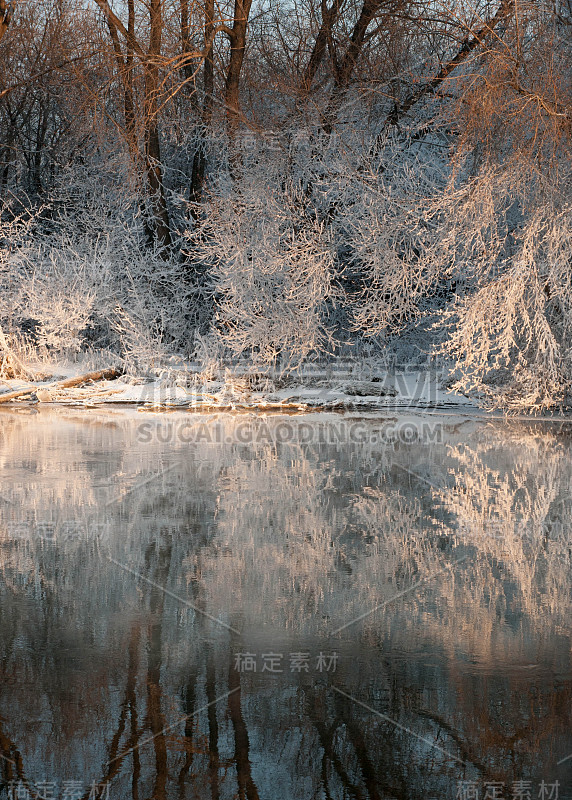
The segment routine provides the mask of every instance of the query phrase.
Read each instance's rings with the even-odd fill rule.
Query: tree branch
[[[397,124],[400,118],[428,94],[436,90],[459,65],[465,61],[468,57],[494,30],[500,23],[507,20],[514,10],[514,0],[503,0],[494,16],[490,19],[471,37],[466,37],[456,55],[444,65],[436,76],[413,93],[401,103],[396,105],[394,109],[387,115],[382,127],[382,131],[388,127]]]
[[[6,2],[6,0],[0,0],[0,41],[8,28],[14,13],[16,0],[12,0],[12,2]]]

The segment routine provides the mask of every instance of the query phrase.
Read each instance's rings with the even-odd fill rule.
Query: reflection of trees
[[[449,486],[434,495],[452,519],[448,529],[454,532],[457,540],[474,549],[481,557],[478,563],[483,572],[474,584],[476,606],[483,605],[486,593],[490,604],[502,605],[506,614],[510,613],[511,601],[507,594],[507,586],[527,613],[531,625],[542,626],[547,613],[561,624],[566,624],[572,610],[569,581],[572,563],[570,553],[572,513],[572,464],[567,436],[557,437],[550,427],[512,423],[486,429],[468,443],[452,443],[448,449]],[[503,581],[494,578],[494,570],[501,573]]]
[[[571,466],[567,440],[521,424],[473,428],[469,435],[449,429],[445,442],[411,449],[369,444],[338,447],[323,445],[137,445],[134,422],[126,417],[75,417],[66,415],[47,426],[43,417],[4,416],[2,463],[7,480],[2,491],[16,497],[0,526],[1,674],[0,752],[17,763],[2,762],[3,781],[41,779],[60,763],[93,781],[113,780],[117,796],[148,797],[268,797],[265,770],[287,786],[289,797],[446,797],[463,769],[436,749],[332,691],[330,682],[469,764],[465,773],[502,781],[532,776],[544,768],[572,750],[568,713],[571,697],[569,629],[571,571],[568,558]],[[341,671],[329,676],[282,676],[271,682],[261,675],[241,675],[234,670],[234,652],[301,649],[341,651]],[[71,519],[80,514],[81,534],[41,542],[33,531],[14,537],[13,526],[24,519]],[[426,577],[420,587],[331,639],[332,630]],[[160,590],[159,585],[244,632],[237,637]],[[30,724],[22,734],[32,700],[50,724]],[[428,464],[439,463],[441,490],[427,484]],[[139,581],[107,560],[106,553],[148,579]]]

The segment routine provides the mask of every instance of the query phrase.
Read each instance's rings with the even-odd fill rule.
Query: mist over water
[[[472,787],[480,798],[572,797],[572,536],[572,428],[568,424],[437,417],[183,415],[153,416],[121,411],[23,410],[0,413],[0,798],[104,798],[301,798],[461,798]]]

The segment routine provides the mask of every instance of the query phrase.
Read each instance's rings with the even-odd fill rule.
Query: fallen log
[[[35,393],[39,390],[49,391],[70,388],[89,382],[94,382],[104,380],[112,380],[118,377],[120,373],[115,368],[110,368],[89,373],[60,381],[42,385],[33,385],[22,389],[0,394],[0,404],[24,397]]]

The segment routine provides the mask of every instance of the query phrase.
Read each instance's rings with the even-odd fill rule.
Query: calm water
[[[572,428],[566,425],[429,417],[386,419],[358,417],[151,416],[122,411],[25,410],[0,413],[0,609],[0,798],[66,800],[85,798],[267,798],[271,800],[366,798],[553,798],[572,798],[572,493]]]

